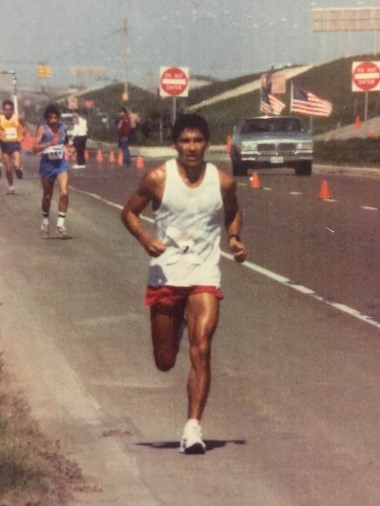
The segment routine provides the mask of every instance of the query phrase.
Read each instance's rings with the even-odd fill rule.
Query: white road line
[[[380,323],[369,316],[361,313],[361,312],[346,305],[328,300],[318,294],[313,290],[298,284],[283,276],[251,262],[245,261],[242,266],[281,284],[299,292],[338,310],[359,320],[380,329]],[[123,206],[102,198],[99,195],[73,188],[70,188],[77,192],[94,198],[106,204],[119,210],[123,210]],[[221,256],[229,260],[234,261],[233,255],[221,251]],[[154,220],[141,214],[141,218],[146,221],[153,224]]]
[[[379,209],[375,207],[365,206],[364,205],[359,207],[364,210],[376,211]]]
[[[363,314],[357,310],[340,303],[329,301],[311,289],[293,282],[289,279],[251,262],[246,261],[242,266],[267,277],[281,284],[299,292],[309,296],[334,308],[344,313],[354,317],[377,328],[380,328],[380,323],[369,316]],[[222,251],[220,255],[230,260],[234,260],[233,256]]]

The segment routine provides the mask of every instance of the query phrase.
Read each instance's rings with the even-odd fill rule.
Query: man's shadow
[[[179,441],[164,441],[162,442],[142,442],[134,443],[138,446],[149,447],[156,450],[170,450],[174,449],[179,448]],[[217,449],[222,448],[229,444],[240,445],[246,445],[248,441],[244,440],[204,440],[205,445],[207,451],[211,451]]]
[[[66,236],[50,236],[42,237],[43,240],[70,240],[74,239],[74,237],[69,235],[64,235]]]

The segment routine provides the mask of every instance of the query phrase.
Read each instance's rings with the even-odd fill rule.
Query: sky
[[[188,66],[191,75],[201,75],[224,79],[269,70],[273,65],[319,63],[353,54],[380,52],[380,33],[373,32],[316,33],[311,30],[311,12],[313,8],[336,7],[380,7],[380,0],[169,0],[34,0],[0,0],[0,70],[15,70],[19,84],[28,86],[81,84],[90,86],[100,84],[95,78],[77,78],[72,73],[72,67],[103,67],[107,70],[105,80],[125,80],[151,90],[158,86],[160,66]],[[37,63],[46,63],[52,67],[52,79],[39,79],[36,73]]]

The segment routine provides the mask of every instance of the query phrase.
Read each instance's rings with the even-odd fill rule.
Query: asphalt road
[[[380,500],[379,359],[380,348],[378,263],[379,243],[379,180],[333,176],[327,178],[334,202],[317,199],[324,174],[299,179],[290,172],[260,173],[262,190],[252,190],[247,177],[239,180],[238,189],[245,220],[243,236],[249,251],[247,266],[233,263],[226,252],[221,263],[225,298],[213,347],[213,384],[202,427],[208,450],[205,456],[182,456],[177,451],[186,413],[187,343],[184,339],[176,368],[166,375],[153,369],[147,312],[142,305],[148,257],[122,227],[118,208],[137,184],[142,171],[91,163],[88,170],[73,172],[68,223],[71,240],[42,240],[39,235],[39,208],[40,194],[35,157],[26,160],[27,178],[19,183],[16,197],[6,196],[4,180],[0,180],[0,303],[0,329],[4,346],[15,365],[21,382],[44,429],[62,440],[63,447],[93,478],[98,492],[78,494],[77,504],[100,505],[175,505],[336,506],[377,506]]]

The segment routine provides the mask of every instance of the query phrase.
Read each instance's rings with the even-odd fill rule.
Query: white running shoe
[[[15,187],[14,186],[10,186],[8,191],[7,194],[8,195],[15,195],[16,193]]]
[[[50,227],[50,226],[49,222],[43,220],[41,223],[41,233],[44,237],[45,236],[49,235]]]
[[[60,226],[57,226],[57,231],[58,235],[62,237],[66,237],[67,235],[67,231],[64,225]]]
[[[182,438],[180,443],[180,447],[179,452],[187,454],[204,454],[206,450],[206,446],[202,439],[202,435],[201,428],[198,421],[192,420],[186,424]]]

